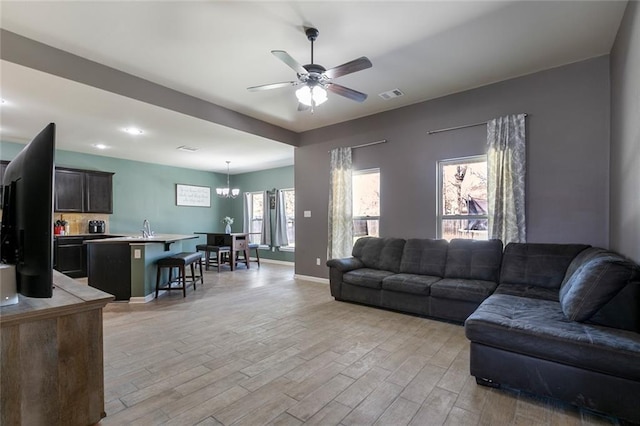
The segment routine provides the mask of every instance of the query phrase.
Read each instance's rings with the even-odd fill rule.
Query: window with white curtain
[[[250,192],[251,201],[250,224],[249,230],[251,243],[260,244],[264,214],[264,202],[263,191],[258,192]]]
[[[293,250],[295,247],[295,189],[281,189],[284,196],[285,206],[286,221],[286,225],[288,244],[286,247],[282,247],[281,250],[285,251],[289,250]]]
[[[353,211],[353,230],[354,242],[358,239],[364,236],[370,236],[379,237],[380,205],[380,170],[376,168],[358,171],[354,171],[352,175]]]
[[[488,235],[487,192],[487,155],[477,156],[438,161],[438,238],[449,240],[454,238],[475,239],[486,240]]]

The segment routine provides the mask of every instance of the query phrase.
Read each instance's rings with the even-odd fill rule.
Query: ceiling
[[[242,114],[294,132],[302,132],[404,106],[480,86],[609,53],[626,6],[626,1],[369,1],[255,1],[221,1],[199,2],[177,1],[82,1],[10,2],[0,2],[0,25],[3,29]],[[254,133],[231,128],[206,120],[2,60],[0,80],[3,99],[7,99],[0,112],[0,137],[6,141],[26,142],[50,120],[58,124],[58,148],[68,150],[217,172],[226,172],[225,160],[230,160],[232,174],[293,164],[293,146]],[[298,112],[293,87],[257,92],[246,91],[249,86],[295,80],[295,72],[271,54],[271,50],[285,50],[302,65],[310,62],[310,45],[304,34],[304,26],[315,26],[321,31],[313,49],[315,62],[330,68],[364,55],[374,64],[372,68],[338,78],[335,82],[370,95],[363,104],[329,93],[329,100],[311,112]],[[405,95],[385,101],[377,94],[399,88]],[[146,133],[135,138],[121,130],[129,126],[141,127]],[[195,154],[175,150],[181,144],[200,148]],[[98,152],[94,144],[107,144],[109,148]]]

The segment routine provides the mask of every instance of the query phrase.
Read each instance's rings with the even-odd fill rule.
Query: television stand
[[[104,386],[102,308],[114,297],[99,290],[81,284],[54,270],[54,289],[52,298],[31,298],[20,295],[18,304],[0,307],[0,358],[2,362],[0,369],[0,393],[2,397],[2,409],[0,413],[0,424],[88,425],[97,423],[104,415]]]

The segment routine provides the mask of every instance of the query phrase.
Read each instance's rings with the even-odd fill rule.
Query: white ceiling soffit
[[[50,122],[57,122],[57,148],[65,150],[202,170],[226,173],[226,160],[231,161],[231,174],[292,165],[294,147],[263,138],[118,95],[8,62],[2,60],[0,79],[2,87],[2,97],[8,101],[2,105],[2,140],[26,143]],[[140,128],[145,133],[136,136],[125,133],[124,128]],[[187,152],[176,149],[182,145],[198,148],[197,152]],[[108,148],[99,151],[94,147],[98,144],[105,144]]]

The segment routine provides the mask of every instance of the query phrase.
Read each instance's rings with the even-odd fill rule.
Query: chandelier
[[[224,198],[235,198],[239,195],[240,191],[240,190],[236,188],[232,189],[230,187],[229,167],[230,161],[226,161],[227,165],[227,186],[223,188],[216,188],[216,192],[219,197]]]

